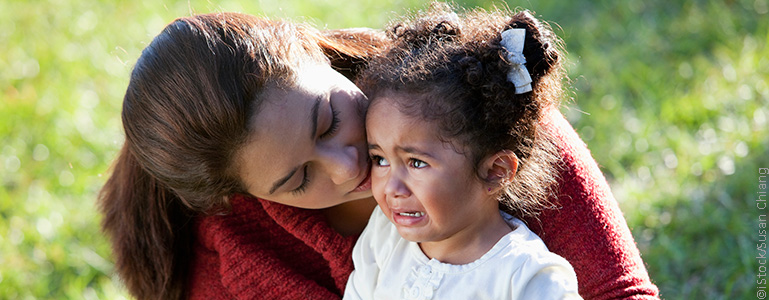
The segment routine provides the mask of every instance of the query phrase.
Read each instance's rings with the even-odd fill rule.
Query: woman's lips
[[[362,181],[356,188],[351,191],[353,192],[359,192],[366,191],[371,189],[371,181],[370,170],[368,170],[365,177]]]
[[[367,158],[364,160],[362,169],[365,168],[365,176],[359,184],[354,189],[350,191],[350,193],[367,191],[371,189],[371,163],[368,157],[368,152],[363,150],[361,157]]]

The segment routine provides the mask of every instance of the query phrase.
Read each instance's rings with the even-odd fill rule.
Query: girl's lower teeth
[[[402,216],[415,217],[420,217],[424,215],[424,213],[422,212],[415,212],[413,213],[400,213],[398,214]]]

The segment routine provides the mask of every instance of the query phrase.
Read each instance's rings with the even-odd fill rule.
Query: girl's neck
[[[456,234],[444,240],[432,242],[424,242],[420,243],[420,248],[427,257],[436,259],[444,263],[459,265],[470,263],[480,258],[486,253],[504,236],[513,230],[510,227],[501,215],[497,213],[496,216],[489,217],[487,222],[482,222],[473,227]]]
[[[330,227],[332,228],[344,236],[359,235],[365,227],[372,212],[376,205],[376,201],[372,197],[364,199],[351,201],[327,208],[322,210]]]

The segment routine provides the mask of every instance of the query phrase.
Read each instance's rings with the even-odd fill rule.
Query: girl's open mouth
[[[424,213],[422,212],[401,212],[403,213],[398,213],[398,215],[409,217],[419,217],[424,216]]]
[[[399,212],[393,212],[392,220],[396,225],[405,226],[412,226],[416,225],[421,222],[427,218],[425,213],[420,211],[401,211]]]

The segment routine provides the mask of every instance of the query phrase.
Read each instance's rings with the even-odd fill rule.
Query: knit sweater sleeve
[[[651,282],[631,233],[602,173],[586,146],[560,112],[553,110],[548,112],[543,125],[555,135],[563,164],[560,174],[557,199],[551,199],[558,209],[545,210],[537,218],[526,220],[529,227],[543,239],[549,249],[567,259],[573,266],[578,278],[580,294],[586,299],[658,299],[658,288]]]
[[[352,265],[349,258],[354,239],[342,237],[329,228],[316,211],[287,207],[266,201],[236,195],[232,200],[232,211],[223,215],[215,215],[199,218],[196,224],[196,240],[193,248],[194,258],[188,286],[190,298],[195,299],[339,299]]]

